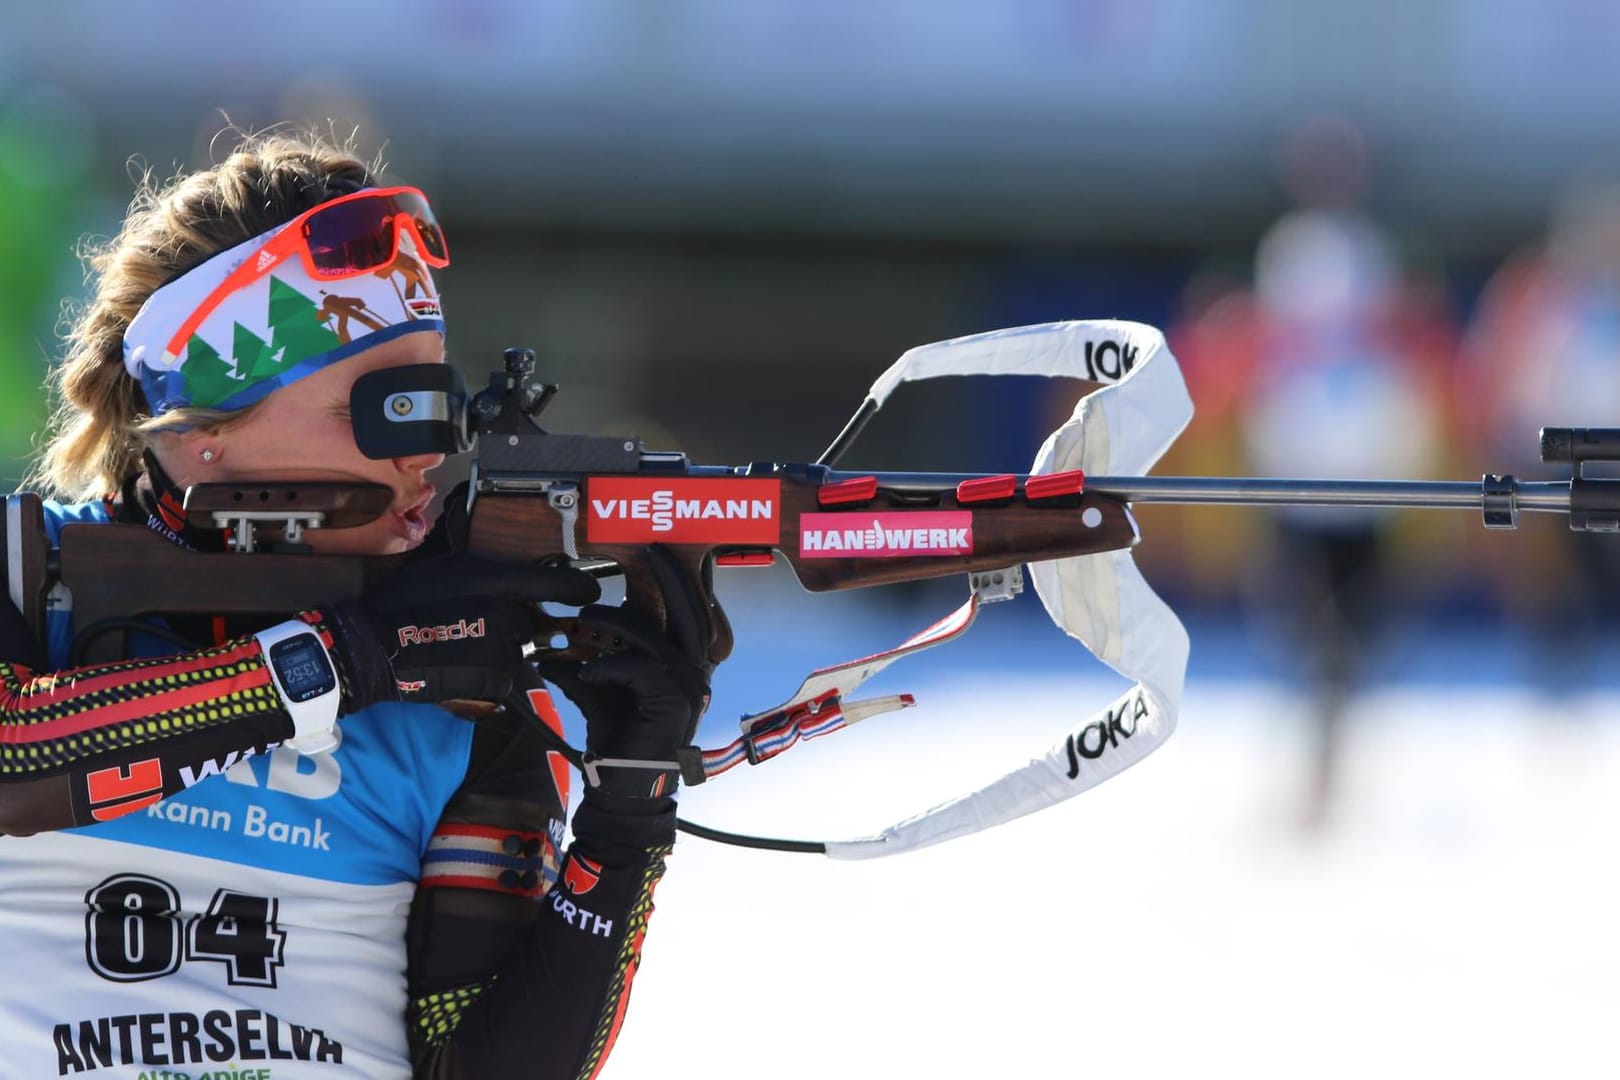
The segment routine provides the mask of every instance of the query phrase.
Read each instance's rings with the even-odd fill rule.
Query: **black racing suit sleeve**
[[[258,642],[250,637],[196,652],[47,671],[42,648],[10,600],[0,601],[0,833],[18,835],[93,824],[135,811],[183,789],[233,754],[266,749],[293,734],[293,724],[271,682]],[[315,615],[308,618],[317,632],[331,636]]]
[[[505,889],[498,872],[455,880],[429,861],[412,911],[410,937],[410,1024],[416,1080],[467,1080],[488,1076],[521,1076],[538,1080],[586,1080],[601,1071],[622,1023],[652,907],[652,895],[675,837],[675,801],[618,799],[587,790],[573,823],[575,840],[558,868],[554,860],[535,887],[525,889],[527,868],[508,866]],[[531,837],[560,835],[566,797],[544,745],[533,733],[500,732],[483,723],[475,734],[474,772],[445,813],[439,833],[455,844],[481,832],[507,850],[523,850]]]

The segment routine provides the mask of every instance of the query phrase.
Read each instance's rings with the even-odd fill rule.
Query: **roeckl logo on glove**
[[[422,645],[473,638],[483,638],[486,634],[485,619],[481,617],[474,622],[468,622],[465,618],[454,624],[431,626],[407,626],[399,628],[398,635],[400,647]]]

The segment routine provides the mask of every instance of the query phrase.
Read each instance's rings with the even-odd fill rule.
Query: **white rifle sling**
[[[997,825],[1073,797],[1126,769],[1163,743],[1174,729],[1184,683],[1189,641],[1179,619],[1148,585],[1126,549],[1029,565],[1036,589],[1056,624],[1135,685],[1107,708],[1072,726],[1046,754],[981,788],[931,808],[866,838],[825,844],[828,856],[849,859],[881,857],[930,845]],[[1153,465],[1189,422],[1193,408],[1177,365],[1160,332],[1146,325],[1119,321],[1076,321],[1015,328],[927,345],[909,351],[875,383],[868,396],[880,404],[900,382],[943,375],[1018,374],[1090,379],[1107,385],[1082,399],[1069,420],[1049,437],[1038,454],[1031,472],[1042,474],[1077,469],[1096,475],[1141,475]],[[1129,738],[1105,737],[1128,727]]]

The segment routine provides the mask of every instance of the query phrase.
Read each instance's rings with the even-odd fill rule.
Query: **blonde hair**
[[[151,431],[185,425],[219,428],[247,414],[178,409],[154,420],[138,383],[123,367],[123,335],[137,312],[154,291],[220,252],[251,239],[329,199],[377,184],[382,165],[360,160],[350,139],[341,141],[309,133],[233,131],[240,141],[223,161],[201,172],[181,172],[159,185],[147,171],[138,178],[136,192],[116,237],[97,243],[80,244],[91,294],[65,331],[65,355],[51,372],[52,418],[25,486],[51,497],[74,501],[109,495],[142,469],[141,457]]]

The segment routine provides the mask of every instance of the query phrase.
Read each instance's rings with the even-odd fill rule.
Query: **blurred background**
[[[350,131],[433,197],[456,258],[442,276],[453,360],[477,381],[512,344],[531,345],[562,393],[546,416],[552,430],[632,434],[708,463],[815,459],[881,371],[908,346],[992,328],[1067,318],[1131,318],[1166,330],[1199,412],[1160,473],[1472,479],[1487,471],[1558,480],[1536,457],[1539,426],[1620,424],[1620,7],[1597,0],[1363,0],[1355,5],[1254,0],[625,0],[352,0],[342,5],[58,0],[9,12],[0,51],[0,478],[15,484],[45,410],[39,391],[63,309],[83,291],[76,242],[116,231],[135,173],[203,165],[230,147],[222,128],[292,122]],[[1220,1029],[1221,1057],[1263,1076],[1392,1070],[1377,1038],[1380,998],[1436,1017],[1398,1030],[1437,1069],[1455,1052],[1473,1075],[1535,1063],[1533,1033],[1507,1034],[1529,994],[1548,1025],[1615,1000],[1613,929],[1543,913],[1614,900],[1612,799],[1595,779],[1571,796],[1560,762],[1602,773],[1620,692],[1613,656],[1620,539],[1570,533],[1561,518],[1527,514],[1519,532],[1485,532],[1474,513],[1298,511],[1142,507],[1139,563],[1193,631],[1184,729],[1159,756],[1041,825],[1000,829],[974,865],[893,882],[838,867],[839,902],[893,903],[884,932],[931,925],[912,901],[931,881],[973,901],[939,922],[954,951],[992,927],[984,903],[1062,912],[1053,896],[1012,895],[987,867],[1016,849],[1024,866],[1067,866],[1084,941],[1115,941],[1092,875],[1133,896],[1205,893],[1247,943],[1240,956],[1209,950],[1216,930],[1201,920],[1164,978],[1202,989],[1162,1012]],[[862,753],[970,760],[1038,752],[1119,689],[1024,596],[961,642],[885,677],[885,691],[935,687],[935,720],[894,720],[911,739],[802,750],[768,784],[690,793],[692,814],[721,827],[871,830],[918,806],[893,792],[938,799],[997,773],[990,764],[937,791],[868,767]],[[803,671],[895,642],[957,602],[959,582],[811,600],[778,570],[724,576],[743,646],[722,674],[705,741],[719,742],[731,717],[786,697]],[[1074,389],[1016,379],[932,383],[899,392],[844,466],[1021,471],[1074,403]],[[1073,1075],[1085,1055],[1028,1039],[1015,1010],[985,1028],[939,949],[921,940],[884,1002],[922,1001],[862,1053],[955,1076],[1012,1062],[1026,1075]],[[693,868],[673,874],[615,1076],[653,1068],[703,954],[695,924],[785,901],[777,892],[737,898],[784,856],[719,853],[687,843]],[[1041,1024],[1102,1024],[1122,978],[1147,1008],[1135,952],[1114,944],[1118,970],[1075,961],[1069,982],[1042,989]],[[719,998],[742,1009],[755,979],[785,1011],[846,990],[847,971],[810,984],[764,955]],[[1200,1059],[1185,1041],[1174,1056],[1120,1052],[1104,1075],[1182,1075]],[[1136,798],[1089,864],[1049,830],[1092,830],[1108,800]],[[765,1045],[708,1062],[706,1075],[790,1074]],[[1246,1000],[1313,1034],[1280,1044],[1238,1019]],[[809,1041],[791,1055],[805,1076],[851,1066],[846,1048]],[[1068,962],[1022,941],[1026,965],[982,978],[1040,982]],[[1583,1072],[1595,1030],[1567,1029],[1559,1076]],[[833,809],[819,787],[857,767],[869,783]],[[1374,963],[1366,948],[1423,925],[1433,934]],[[1547,939],[1490,964],[1508,927]],[[1480,1020],[1500,1026],[1495,1052],[1459,1033]],[[1326,935],[1339,949],[1307,965],[1298,944]],[[830,888],[796,863],[799,899]],[[1414,948],[1438,982],[1410,979]]]

